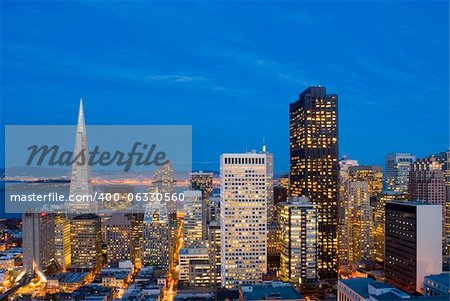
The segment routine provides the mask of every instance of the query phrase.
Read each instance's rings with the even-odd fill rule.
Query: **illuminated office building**
[[[308,88],[300,94],[299,99],[290,105],[290,196],[296,197],[301,196],[308,197],[313,204],[317,206],[318,212],[319,234],[318,232],[319,254],[318,264],[320,275],[323,279],[337,277],[337,257],[338,199],[338,182],[339,178],[338,161],[338,127],[337,106],[338,98],[336,94],[327,95],[325,87],[315,86]]]
[[[280,208],[280,218],[279,216],[280,226],[279,238],[280,244],[280,267],[279,272],[282,280],[294,283],[303,283],[317,280],[318,276],[318,221],[317,216],[318,212],[316,206],[310,203],[307,197],[292,197],[289,202],[284,202],[277,204]]]
[[[208,235],[209,235],[208,242],[208,247],[210,266],[210,270],[211,274],[210,278],[212,287],[220,288],[221,286],[221,232],[220,225],[218,221],[213,221],[209,224],[209,228]]]
[[[142,263],[143,249],[143,225],[144,213],[140,212],[127,212],[126,215],[130,222],[131,229],[130,233],[131,243],[131,259],[134,264],[140,267]]]
[[[387,190],[398,191],[403,193],[407,193],[408,188],[409,174],[411,164],[416,160],[415,156],[411,153],[392,153],[387,155],[386,156],[386,186]]]
[[[267,267],[267,169],[267,154],[252,152],[239,154],[223,154],[220,159],[221,185],[220,223],[221,229],[221,249],[222,267],[221,271],[222,285],[228,288],[237,286],[243,283],[260,283]]]
[[[368,192],[371,199],[378,196],[383,190],[383,177],[382,168],[378,166],[349,166],[349,174],[350,178],[354,181],[367,181],[368,185]]]
[[[423,284],[425,276],[433,274],[438,274],[442,272],[442,242],[440,234],[442,230],[442,206],[437,204],[428,204],[424,202],[410,202],[394,202],[386,204],[385,239],[385,269],[384,269],[386,280],[391,284],[409,293],[418,292],[422,293],[423,289]]]
[[[125,210],[132,206],[133,197],[134,191],[134,187],[127,185],[109,185],[103,187],[103,192],[105,197],[102,203],[104,209],[115,210]]]
[[[282,186],[274,186],[274,205],[275,209],[274,214],[274,219],[278,224],[279,216],[279,209],[278,204],[281,202],[286,202],[288,199],[288,189]]]
[[[164,196],[167,192],[171,197],[176,191],[176,180],[174,177],[174,172],[172,164],[169,160],[165,165],[159,166],[153,174],[152,185],[149,191],[151,193],[160,193]],[[177,202],[171,200],[166,202],[163,197],[162,204],[166,206],[167,213],[170,219],[176,220]]]
[[[23,265],[28,276],[33,276],[37,275],[41,280],[45,280],[45,275],[47,271],[55,261],[55,226],[54,215],[30,210],[24,213],[22,217],[22,228],[23,250]]]
[[[410,200],[420,200],[432,204],[438,204],[442,205],[443,227],[443,237],[445,234],[445,218],[446,192],[444,171],[442,168],[442,164],[434,157],[429,158],[419,159],[412,164],[411,165],[409,174],[408,191],[408,196]]]
[[[220,218],[220,195],[215,195],[210,197],[209,208],[209,214],[210,222],[214,222],[213,221],[219,222]]]
[[[348,220],[349,212],[349,206],[348,183],[350,180],[349,168],[352,166],[357,166],[359,165],[357,160],[352,160],[347,158],[347,156],[345,156],[339,160],[339,191],[338,214],[338,263],[340,268],[343,267],[346,271],[349,264],[349,257],[348,259],[349,251],[349,224]]]
[[[348,183],[348,209],[346,212],[346,219],[348,231],[348,257],[349,263],[368,262],[372,259],[372,243],[371,232],[373,225],[372,207],[370,206],[369,189],[368,181],[358,181],[350,180]]]
[[[157,168],[153,175],[152,185],[149,190],[150,193],[160,193],[163,197],[161,203],[161,205],[166,207],[165,211],[167,215],[168,222],[169,240],[169,250],[168,254],[172,255],[174,250],[176,246],[176,233],[179,223],[177,216],[177,201],[173,201],[172,198],[173,194],[176,193],[176,180],[174,176],[174,170],[171,162],[169,160],[167,163]],[[167,202],[165,199],[165,195],[169,195],[170,198]]]
[[[106,255],[107,265],[110,267],[118,267],[120,261],[131,260],[132,247],[131,240],[131,222],[129,218],[123,213],[113,213],[106,220],[103,225],[104,229],[105,237],[104,241],[105,241],[107,253]]]
[[[190,185],[192,190],[200,190],[202,193],[202,218],[203,240],[206,240],[208,236],[207,229],[208,231],[208,225],[211,220],[210,214],[210,199],[212,195],[213,191],[213,173],[198,171],[200,172],[194,172],[190,173]]]
[[[169,235],[169,221],[165,205],[158,202],[154,202],[148,204],[143,223],[143,266],[153,266],[160,267],[164,269],[168,269],[169,263],[170,233]]]
[[[99,216],[94,214],[82,214],[71,219],[71,269],[79,271],[89,271],[95,269],[100,268],[102,263],[101,260],[102,241],[101,230],[101,220]]]
[[[202,203],[202,191],[198,190],[193,191],[184,191],[184,196],[183,209],[184,213],[183,234],[183,243],[185,248],[189,248],[195,246],[201,245],[203,241],[203,212],[204,214]]]
[[[211,275],[208,248],[199,246],[195,247],[189,248],[184,248],[180,250],[179,257],[179,281],[186,284],[191,287],[209,287],[211,284]]]
[[[280,244],[279,237],[280,227],[279,223],[272,222],[267,225],[267,270],[275,273],[279,270],[280,264]]]
[[[380,263],[384,263],[384,256],[385,234],[385,204],[395,201],[406,201],[407,195],[400,192],[394,191],[384,191],[380,196],[378,201],[376,205],[373,210],[373,217],[374,217],[372,234],[373,242],[373,251],[374,261]]]
[[[443,210],[445,210],[445,239],[446,239],[444,247],[444,259],[447,265],[450,265],[450,206],[450,150],[445,152],[441,152],[434,155],[438,162],[442,164],[442,169],[444,173],[445,182],[446,196],[446,201]]]
[[[55,216],[55,258],[59,266],[64,273],[71,264],[71,252],[70,221],[67,216],[63,213],[56,213]]]
[[[280,175],[278,179],[278,186],[279,186],[283,187],[289,191],[290,182],[289,175],[290,174],[282,174],[284,175]]]

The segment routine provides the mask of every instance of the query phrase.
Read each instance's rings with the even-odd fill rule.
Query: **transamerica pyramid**
[[[90,167],[88,163],[89,159],[89,152],[87,142],[86,128],[85,121],[83,104],[83,100],[81,98],[80,101],[78,119],[76,134],[74,153],[74,157],[79,158],[73,163],[72,168],[70,186],[70,194],[81,199],[84,195],[84,201],[74,201],[69,203],[69,213],[92,213],[96,212],[96,206],[95,202],[86,200],[88,195],[92,196],[93,189],[92,188]],[[84,156],[77,156],[83,151]]]

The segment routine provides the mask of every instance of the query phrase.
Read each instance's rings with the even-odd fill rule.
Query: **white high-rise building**
[[[242,283],[260,283],[267,268],[267,166],[267,153],[253,153],[223,154],[220,159],[220,167],[221,177],[220,184],[221,188],[220,209],[221,241],[221,256],[222,264],[221,268],[222,286],[229,287],[235,287]]]
[[[183,235],[183,240],[185,248],[189,248],[195,246],[201,245],[203,240],[203,221],[202,198],[202,191],[198,190],[189,190],[184,192],[184,200],[183,204],[184,206],[183,210],[185,215],[184,214]]]
[[[386,186],[387,190],[398,191],[403,193],[407,193],[408,187],[409,178],[409,174],[411,166],[411,163],[415,162],[416,158],[412,153],[392,153],[387,155],[386,156]]]

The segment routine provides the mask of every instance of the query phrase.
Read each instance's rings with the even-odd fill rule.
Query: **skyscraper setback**
[[[337,112],[338,98],[336,94],[327,95],[325,87],[317,86],[308,88],[300,94],[299,99],[290,105],[290,196],[307,196],[313,204],[317,205],[318,213],[319,275],[323,278],[335,277],[337,269],[337,232],[338,220],[337,216],[338,200],[338,179],[339,175],[338,164],[338,123]]]

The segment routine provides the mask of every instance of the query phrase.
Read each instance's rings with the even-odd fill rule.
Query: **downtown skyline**
[[[236,3],[226,6],[219,3],[197,3],[191,6],[180,4],[139,4],[132,6],[117,4],[105,7],[102,3],[26,3],[14,3],[7,1],[2,3],[2,128],[7,124],[75,124],[79,96],[85,98],[88,124],[193,124],[193,169],[218,171],[220,154],[261,148],[263,137],[274,158],[274,173],[286,173],[289,169],[289,106],[307,86],[320,84],[339,95],[339,131],[340,157],[345,154],[365,164],[383,165],[385,154],[392,152],[411,152],[420,158],[447,149],[448,133],[448,59],[448,25],[444,25],[448,15],[445,2],[421,3],[344,3],[322,6],[311,3],[288,3],[282,7],[275,7],[270,3],[262,3],[257,7],[247,3]],[[187,18],[180,27],[175,17],[184,12]],[[259,35],[260,26],[273,43],[269,45],[263,35]],[[379,24],[377,17],[394,20],[387,24]],[[101,25],[94,22],[99,16],[105,19]],[[17,30],[11,27],[13,21],[19,24]],[[79,19],[70,19],[75,14],[84,16]],[[145,18],[146,14],[153,15],[153,21]],[[213,20],[225,14],[221,22]],[[356,21],[361,28],[353,28]],[[157,16],[162,13],[167,20]],[[212,24],[205,30],[204,24]],[[394,14],[401,9],[402,15]]]

